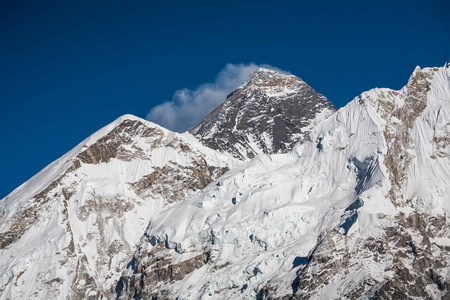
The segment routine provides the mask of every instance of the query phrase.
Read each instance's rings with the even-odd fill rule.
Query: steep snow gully
[[[125,115],[97,132],[0,201],[0,299],[419,299],[450,299],[450,62],[440,68],[416,68],[405,86],[399,91],[383,88],[365,92],[337,111],[329,101],[297,77],[262,68],[257,70],[215,110],[189,132],[178,134],[136,117]]]

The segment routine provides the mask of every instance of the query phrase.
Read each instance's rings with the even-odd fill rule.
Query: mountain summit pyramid
[[[198,138],[207,146],[222,152],[228,153],[239,159],[250,159],[262,153],[269,154],[289,152],[295,144],[305,137],[312,126],[320,120],[324,119],[336,110],[333,104],[298,77],[265,68],[258,68],[245,83],[228,95],[226,101],[217,108],[199,124],[188,131]]]

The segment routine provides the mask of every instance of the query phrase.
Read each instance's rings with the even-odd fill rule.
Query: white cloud
[[[185,88],[175,92],[171,100],[155,107],[148,113],[147,119],[173,131],[181,132],[185,131],[201,122],[204,118],[225,100],[227,95],[242,84],[249,76],[252,72],[256,70],[259,66],[253,63],[248,64],[227,64],[218,74],[214,82],[210,83],[202,84],[194,90],[190,90]],[[281,71],[281,70],[265,65],[264,67]]]

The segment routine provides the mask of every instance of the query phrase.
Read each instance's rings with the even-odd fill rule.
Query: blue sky
[[[0,0],[0,136],[3,142],[0,148],[1,170],[0,198],[4,196],[88,136],[122,114],[129,113],[145,118],[154,107],[170,100],[182,90],[194,93],[207,84],[217,84],[216,77],[229,64],[268,64],[290,72],[300,77],[340,108],[363,91],[376,87],[402,88],[415,66],[442,66],[450,57],[450,1],[382,1],[195,1],[16,1]]]

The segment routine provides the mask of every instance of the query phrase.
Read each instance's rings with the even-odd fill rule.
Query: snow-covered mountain
[[[152,123],[126,114],[97,132],[0,201],[0,299],[103,299],[113,292],[122,271],[132,258],[138,243],[151,217],[177,202],[188,198],[205,187],[212,181],[243,162],[225,153],[221,153],[204,145],[189,133],[177,134]],[[269,83],[272,90],[286,91],[288,86],[306,85],[295,77],[283,75],[278,88],[275,79],[282,75],[276,72],[261,69],[254,73],[245,85],[266,73],[270,75],[266,85],[259,78],[259,85],[253,83],[251,89],[253,93],[265,91]],[[321,114],[317,109],[307,117],[317,118],[328,113]],[[283,137],[290,141],[298,137],[293,129],[291,138],[285,132]],[[256,140],[261,140],[261,134],[267,135],[267,131],[251,134]],[[292,97],[293,91],[280,94],[282,99],[286,93]],[[301,87],[299,95],[308,96]],[[305,98],[305,103],[309,103],[311,99]]]
[[[402,90],[376,89],[364,93],[336,112],[332,104],[297,77],[266,69],[259,69],[220,106],[189,133],[178,134],[136,117],[125,115],[97,132],[0,201],[0,299],[309,299],[408,299],[450,299],[450,62],[441,68],[416,69]]]
[[[218,107],[199,124],[189,131],[207,146],[241,159],[250,159],[259,154],[285,153],[291,150],[293,146],[306,136],[310,129],[319,121],[327,117],[336,110],[333,104],[298,77],[265,68],[258,68],[245,83],[231,93],[223,104]]]
[[[441,68],[416,68],[405,87],[398,91],[387,89],[374,89],[362,94],[327,119],[317,123],[302,142],[287,154],[259,155],[246,164],[234,168],[191,197],[174,205],[152,218],[134,256],[116,287],[117,297],[123,299],[383,299],[450,299],[450,62]]]
[[[18,188],[0,202],[0,299],[103,299],[107,297],[119,278],[122,270],[133,256],[135,247],[148,224],[149,218],[174,203],[188,197],[239,163],[236,159],[207,148],[190,135],[171,132],[157,125],[130,115],[125,115],[100,130]]]

